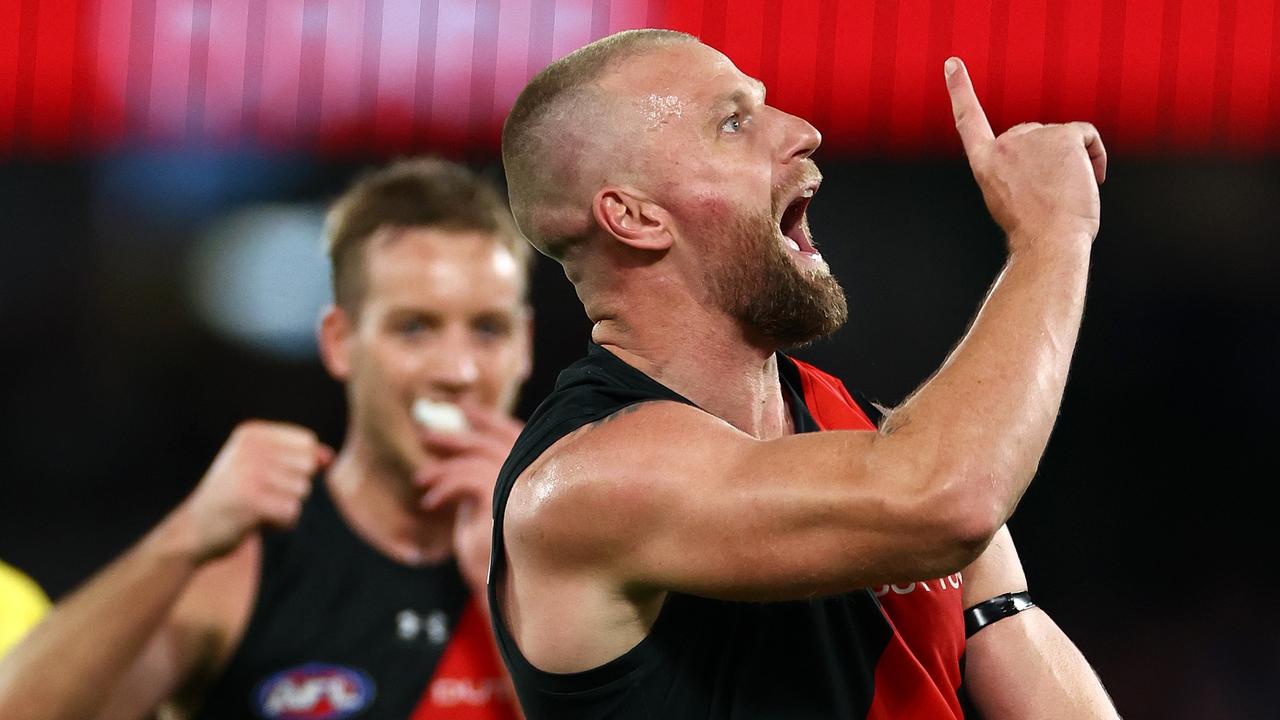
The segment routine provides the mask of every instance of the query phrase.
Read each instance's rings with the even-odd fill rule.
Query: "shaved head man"
[[[765,87],[741,74],[726,57],[686,35],[665,31],[639,31],[618,35],[581,50],[577,63],[549,69],[544,87],[532,84],[508,120],[503,153],[516,214],[537,249],[561,261],[595,321],[617,314],[614,307],[628,292],[605,281],[623,278],[587,270],[613,260],[618,247],[588,242],[598,229],[613,225],[634,239],[623,248],[671,251],[674,267],[700,306],[717,308],[768,343],[794,345],[831,333],[843,323],[848,311],[842,290],[813,244],[804,210],[822,180],[809,156],[822,139],[805,121],[768,108],[778,132],[760,138],[747,107],[764,104]],[[604,73],[588,82],[586,71],[661,47],[671,62],[649,66],[652,83],[645,93],[626,72]],[[677,228],[690,242],[660,249],[651,242],[666,243],[670,234],[640,237],[648,230],[636,220]],[[779,167],[758,163],[761,152],[789,154],[793,160]],[[705,64],[709,71],[698,83],[681,82],[688,66]],[[606,184],[617,186],[601,195]],[[765,147],[780,142],[788,147]]]
[[[1115,717],[1105,690],[1075,647],[1031,599],[1005,523],[1031,480],[1058,410],[1081,316],[1106,157],[1097,131],[1085,123],[1019,126],[995,138],[960,61],[948,60],[945,75],[961,139],[990,211],[1008,235],[1009,261],[960,346],[928,382],[886,417],[852,397],[839,380],[779,351],[833,332],[848,315],[844,295],[812,237],[804,213],[822,178],[811,157],[822,137],[808,122],[767,105],[766,88],[720,52],[681,32],[644,30],[621,33],[590,44],[542,70],[520,95],[504,127],[503,152],[514,218],[537,249],[561,262],[594,325],[588,356],[567,368],[517,440],[497,483],[490,596],[498,643],[528,718],[957,718],[965,712],[961,683],[985,717]]]

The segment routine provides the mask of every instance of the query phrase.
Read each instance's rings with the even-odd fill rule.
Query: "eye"
[[[741,131],[746,121],[739,113],[734,113],[723,121],[720,127],[720,131],[727,134],[735,134]]]
[[[411,341],[416,341],[429,335],[440,328],[438,319],[424,314],[415,312],[402,315],[394,319],[390,325],[390,330],[400,338]]]
[[[490,340],[504,338],[511,334],[511,323],[505,319],[499,318],[480,318],[475,321],[473,325],[473,330],[483,338]]]
[[[427,329],[427,324],[420,318],[410,318],[401,323],[398,328],[400,334],[404,336],[411,337],[419,334]]]

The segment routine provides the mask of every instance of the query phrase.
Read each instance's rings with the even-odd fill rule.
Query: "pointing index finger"
[[[956,126],[967,156],[971,159],[988,145],[994,141],[994,134],[974,90],[971,80],[963,63],[959,58],[953,57],[946,61],[944,68]]]

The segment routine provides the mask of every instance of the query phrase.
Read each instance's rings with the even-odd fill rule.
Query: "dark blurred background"
[[[852,300],[852,321],[831,340],[797,351],[882,403],[895,404],[931,373],[959,337],[1003,260],[1003,249],[954,139],[940,65],[950,53],[965,57],[996,128],[1027,120],[1091,119],[1100,127],[1111,153],[1089,305],[1061,418],[1037,479],[1011,523],[1037,599],[1084,649],[1127,718],[1280,718],[1280,590],[1273,575],[1276,516],[1265,487],[1279,477],[1274,438],[1280,401],[1280,4],[1273,0],[1104,0],[836,2],[684,2],[373,0],[0,0],[0,557],[29,573],[57,599],[135,540],[192,488],[236,421],[257,416],[304,423],[332,444],[342,439],[344,400],[316,359],[311,330],[329,291],[319,235],[325,205],[360,171],[394,157],[428,151],[467,161],[501,183],[495,140],[503,115],[526,79],[549,61],[609,31],[651,25],[694,31],[769,85],[771,103],[811,119],[827,137],[817,159],[827,178],[809,213],[814,233]],[[559,268],[544,259],[536,267],[537,357],[519,412],[527,414],[586,342],[588,324]]]

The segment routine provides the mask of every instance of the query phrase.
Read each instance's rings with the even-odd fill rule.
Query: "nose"
[[[462,332],[448,332],[435,349],[426,360],[425,375],[435,391],[454,399],[466,393],[479,380],[479,367],[475,350]]]
[[[783,149],[785,160],[789,161],[808,158],[820,146],[822,139],[821,133],[807,121],[799,117],[784,113],[787,122],[785,140]]]

